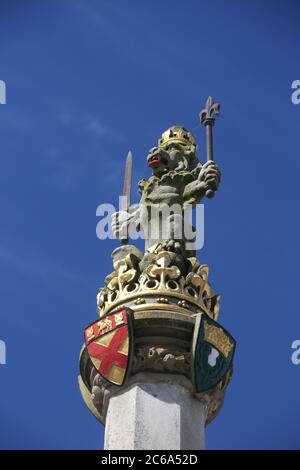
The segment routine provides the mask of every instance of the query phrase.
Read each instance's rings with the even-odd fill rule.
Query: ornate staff
[[[200,118],[201,124],[205,125],[206,131],[206,141],[207,157],[207,161],[214,161],[213,152],[213,145],[212,128],[215,122],[215,118],[220,112],[220,104],[214,103],[213,99],[210,95],[206,102],[206,107],[200,113]],[[211,199],[214,195],[214,191],[209,188],[206,192],[206,197]]]

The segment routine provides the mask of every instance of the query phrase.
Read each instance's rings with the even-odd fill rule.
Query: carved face
[[[154,175],[176,170],[177,171],[190,169],[196,159],[195,146],[185,147],[175,142],[170,142],[170,144],[163,147],[155,147],[149,150],[147,159],[148,165],[152,170]]]
[[[148,154],[147,159],[148,166],[152,169],[153,173],[154,174],[165,173],[169,171],[170,169],[169,154],[163,148],[157,147],[155,147],[150,149]]]

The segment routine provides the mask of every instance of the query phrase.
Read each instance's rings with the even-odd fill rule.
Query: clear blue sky
[[[0,0],[0,78],[7,84],[7,104],[0,107],[0,300],[0,338],[7,343],[7,366],[0,365],[0,448],[100,448],[103,444],[103,430],[82,402],[77,385],[78,359],[85,326],[96,318],[95,295],[106,274],[111,271],[110,252],[118,243],[96,239],[96,206],[103,202],[116,202],[121,189],[125,155],[130,147],[134,156],[134,180],[150,175],[145,163],[146,152],[169,125],[182,124],[195,133],[199,144],[199,159],[205,159],[203,133],[198,124],[198,113],[210,93],[222,104],[222,114],[215,129],[215,155],[223,173],[222,185],[216,197],[206,203],[205,246],[198,257],[210,265],[210,279],[215,289],[222,295],[220,320],[237,340],[235,371],[221,415],[207,429],[208,449],[273,448],[300,448],[299,418],[300,367],[291,364],[291,342],[300,338],[298,297],[299,281],[299,151],[300,107],[291,103],[291,82],[299,78],[299,1],[251,0],[171,1],[47,0]]]

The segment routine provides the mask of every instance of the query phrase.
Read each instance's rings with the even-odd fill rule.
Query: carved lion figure
[[[221,174],[219,167],[211,160],[202,165],[197,158],[197,149],[193,135],[183,127],[174,126],[164,132],[157,146],[150,149],[147,158],[148,167],[152,169],[152,176],[147,180],[143,179],[139,183],[139,191],[141,195],[140,203],[130,207],[128,211],[121,211],[114,214],[112,222],[112,228],[117,238],[125,238],[133,230],[138,229],[144,231],[145,251],[151,251],[154,247],[183,254],[192,254],[193,249],[187,247],[187,242],[192,243],[193,231],[188,221],[191,209],[204,197],[208,190],[217,191],[220,182]]]

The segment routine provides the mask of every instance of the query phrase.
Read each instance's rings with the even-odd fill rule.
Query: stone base
[[[110,398],[106,417],[105,436],[105,449],[110,450],[197,450],[204,449],[204,430],[207,412],[205,404],[194,397],[189,389],[184,386],[182,378],[165,376],[164,380],[156,382],[137,382]]]

